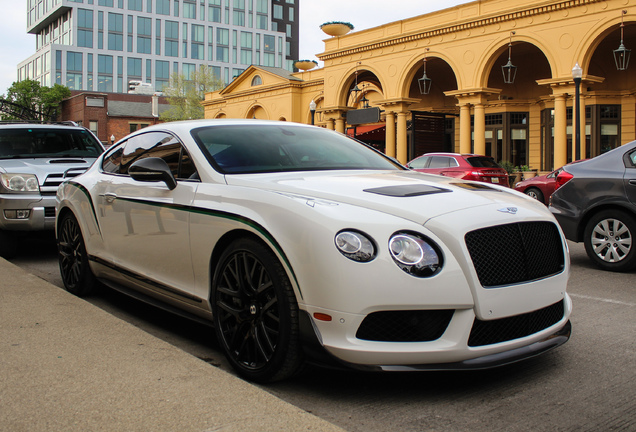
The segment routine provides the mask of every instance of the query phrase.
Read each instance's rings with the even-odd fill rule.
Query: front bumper
[[[56,202],[55,195],[51,196],[11,194],[0,194],[0,229],[10,231],[34,231],[53,230],[55,225],[55,212]],[[29,214],[27,218],[18,218],[12,217],[6,213],[14,210],[28,210]]]

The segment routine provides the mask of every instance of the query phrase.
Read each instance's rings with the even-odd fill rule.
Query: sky
[[[447,8],[469,2],[465,0],[323,0],[300,0],[299,10],[300,26],[300,59],[318,60],[315,54],[324,52],[323,40],[328,37],[319,28],[320,24],[331,21],[343,21],[352,23],[356,31],[371,28],[387,23]],[[35,53],[35,36],[26,33],[26,10],[27,0],[0,0],[2,7],[0,17],[0,94],[6,94],[6,90],[16,80],[18,63]]]

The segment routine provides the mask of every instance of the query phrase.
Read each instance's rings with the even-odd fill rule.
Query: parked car
[[[563,167],[561,167],[548,174],[529,178],[516,183],[514,189],[527,195],[549,206],[549,199],[556,187],[556,176],[562,171]]]
[[[532,357],[569,340],[571,300],[565,292],[570,268],[566,242],[548,208],[510,189],[409,171],[379,152],[345,136],[322,128],[286,122],[228,119],[165,123],[138,130],[109,149],[87,173],[65,182],[58,191],[57,233],[61,274],[66,290],[81,296],[94,292],[98,281],[147,301],[214,324],[219,343],[239,375],[262,383],[292,376],[306,362],[373,370],[474,369],[492,367]]]
[[[601,269],[612,271],[627,271],[636,268],[636,254],[634,244],[636,233],[636,140],[589,160],[565,166],[556,179],[557,189],[552,196],[550,203],[550,209],[560,224],[566,237],[575,242],[583,242],[588,256]]]
[[[16,254],[19,235],[25,232],[54,231],[55,213],[55,196],[57,188],[63,181],[84,172],[104,150],[101,144],[89,130],[76,125],[20,123],[6,123],[0,125],[0,256],[8,259]]]
[[[452,177],[466,180],[470,180],[509,186],[509,178],[506,170],[499,166],[492,157],[472,154],[442,153],[427,153],[410,161],[407,166],[415,171]]]

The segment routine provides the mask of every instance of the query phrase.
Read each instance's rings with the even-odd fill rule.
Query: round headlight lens
[[[346,257],[352,260],[360,262],[368,262],[374,259],[376,254],[376,249],[372,240],[362,233],[355,231],[340,231],[335,238],[335,244],[339,251]]]
[[[2,183],[5,188],[11,191],[18,192],[39,192],[39,186],[38,181],[36,176],[32,174],[16,174],[2,173]]]
[[[437,272],[441,267],[442,263],[441,253],[435,244],[422,236],[409,233],[398,233],[391,237],[389,244],[389,249],[392,256],[398,266],[403,270],[408,273],[418,277],[426,277],[431,276]]]

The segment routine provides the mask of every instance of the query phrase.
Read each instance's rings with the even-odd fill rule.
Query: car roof
[[[56,123],[35,123],[13,122],[8,123],[0,123],[0,129],[19,129],[23,128],[36,129],[85,129],[85,128],[76,124]]]

